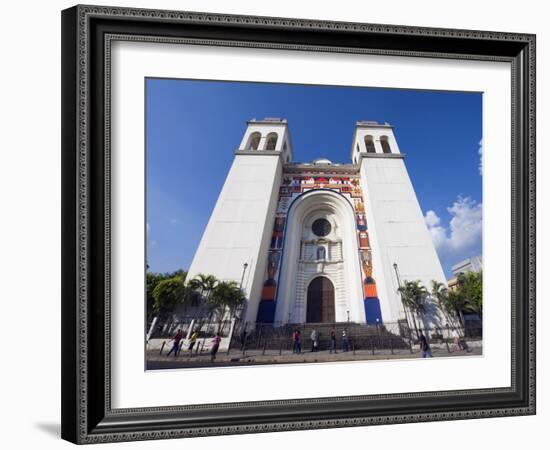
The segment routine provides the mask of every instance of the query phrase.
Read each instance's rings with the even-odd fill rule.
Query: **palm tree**
[[[447,324],[452,324],[455,322],[451,318],[448,311],[448,296],[449,292],[443,283],[436,280],[431,280],[431,292],[432,297],[436,299],[437,304],[444,317]]]
[[[456,291],[449,291],[447,298],[447,305],[448,309],[454,312],[458,316],[461,327],[464,327],[465,324],[464,319],[463,312],[467,307],[467,302],[465,297],[460,290]]]
[[[405,281],[403,285],[398,288],[398,292],[400,292],[402,300],[405,306],[411,311],[411,315],[418,340],[420,337],[419,330],[417,324],[416,315],[420,314],[422,315],[425,311],[425,300],[427,293],[426,289],[419,280],[415,281]]]
[[[482,319],[482,272],[468,272],[458,276],[459,289],[465,300],[465,309],[476,313]]]
[[[232,317],[239,306],[242,305],[245,300],[245,296],[237,283],[233,281],[221,281],[215,286],[209,299],[212,308],[217,314],[220,319],[222,322],[226,312],[228,309],[230,317]]]
[[[201,273],[188,282],[188,286],[189,284],[190,289],[197,293],[203,301],[207,302],[213,290],[218,282],[217,278],[212,275],[206,275]]]

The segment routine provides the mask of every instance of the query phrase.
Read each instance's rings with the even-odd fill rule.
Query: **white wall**
[[[282,163],[280,155],[264,155],[259,152],[257,155],[236,155],[189,269],[188,278],[191,279],[200,273],[213,275],[222,280],[239,282],[243,279],[243,288],[249,301],[247,309],[247,321],[255,321],[264,275],[265,277],[268,247],[273,227],[275,210],[282,177]],[[243,266],[244,262],[249,265],[243,277]]]
[[[70,6],[75,2],[55,0],[48,2],[8,2],[3,5],[4,24],[0,29],[2,46],[2,162],[0,170],[2,256],[1,260],[4,341],[0,386],[2,430],[0,442],[4,448],[34,447],[42,449],[75,448],[59,439],[60,348],[60,269],[60,152],[60,80],[60,9]],[[550,90],[545,80],[549,78],[550,32],[542,2],[534,0],[481,2],[472,0],[442,4],[438,0],[411,2],[407,0],[359,3],[352,0],[310,3],[285,0],[271,2],[208,0],[97,0],[100,4],[196,10],[355,21],[538,33],[538,149],[537,165],[540,173],[549,167],[549,152],[543,151],[550,146],[547,123],[550,119]],[[548,374],[550,335],[539,326],[538,339],[539,357],[538,416],[374,427],[279,433],[109,445],[96,448],[164,449],[169,448],[205,449],[222,448],[226,450],[300,448],[335,449],[344,445],[377,448],[425,449],[443,443],[446,449],[483,448],[513,449],[529,447],[540,449],[550,420]],[[547,251],[550,243],[545,229],[549,227],[548,203],[542,194],[550,189],[550,177],[539,177],[538,234],[538,265],[540,275],[550,273]],[[538,309],[540,323],[550,316],[550,307],[543,297]],[[27,325],[26,332],[21,332],[21,325]],[[263,381],[251,377],[250,383]]]
[[[373,276],[377,284],[383,318],[384,322],[394,322],[403,317],[401,301],[397,291],[398,285],[393,263],[397,264],[401,282],[420,280],[429,290],[433,279],[445,284],[446,280],[440,262],[425,223],[424,218],[405,165],[404,159],[398,158],[374,157],[376,158],[361,158],[361,183],[364,195],[368,230],[372,247],[373,261]],[[437,317],[430,317],[426,326],[440,325]]]

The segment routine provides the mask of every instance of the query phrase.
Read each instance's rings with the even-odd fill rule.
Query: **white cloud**
[[[453,265],[469,257],[479,254],[481,250],[482,230],[482,204],[475,201],[468,197],[459,196],[452,206],[446,208],[452,217],[448,225],[441,224],[441,220],[433,210],[428,211],[425,216],[425,221],[440,259],[445,269],[449,269]]]
[[[431,210],[427,212],[425,217],[425,221],[429,228],[434,227],[440,224],[440,219],[437,215],[433,210]]]
[[[179,221],[175,218],[171,218],[170,221],[169,221],[171,225],[176,225],[178,222]]]
[[[483,139],[481,139],[478,144],[479,146],[478,152],[480,159],[478,169],[479,167],[479,174],[482,175],[483,173]]]

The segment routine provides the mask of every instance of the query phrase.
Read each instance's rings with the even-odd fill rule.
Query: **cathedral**
[[[322,158],[306,163],[294,162],[289,125],[285,119],[267,118],[262,120],[250,119],[239,147],[234,152],[234,159],[189,270],[188,280],[200,273],[215,275],[219,279],[239,282],[247,298],[244,321],[276,325],[306,323],[344,323],[374,324],[396,322],[406,317],[397,287],[406,280],[419,280],[427,287],[435,280],[445,283],[445,277],[405,165],[405,154],[401,153],[391,125],[368,121],[356,122],[350,153],[350,163],[341,164]],[[435,308],[427,315],[428,325],[438,324],[438,313]]]

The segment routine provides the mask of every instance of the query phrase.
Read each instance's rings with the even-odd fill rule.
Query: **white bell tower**
[[[245,321],[255,322],[265,272],[267,267],[267,257],[272,233],[280,186],[282,181],[283,164],[292,160],[292,148],[286,119],[267,118],[263,120],[250,120],[239,147],[235,152],[235,157],[190,267],[187,279],[191,279],[200,273],[212,275],[221,280],[241,283],[248,301]]]
[[[352,161],[359,166],[360,180],[365,202],[365,209],[368,231],[372,247],[372,255],[373,277],[377,284],[382,316],[386,322],[393,322],[405,318],[400,297],[397,291],[400,282],[420,280],[425,287],[431,286],[431,279],[446,283],[443,270],[428,230],[425,224],[424,217],[410,179],[404,162],[405,154],[401,153],[391,125],[367,121],[357,122],[352,145]],[[427,325],[442,325],[437,307],[428,307]]]

